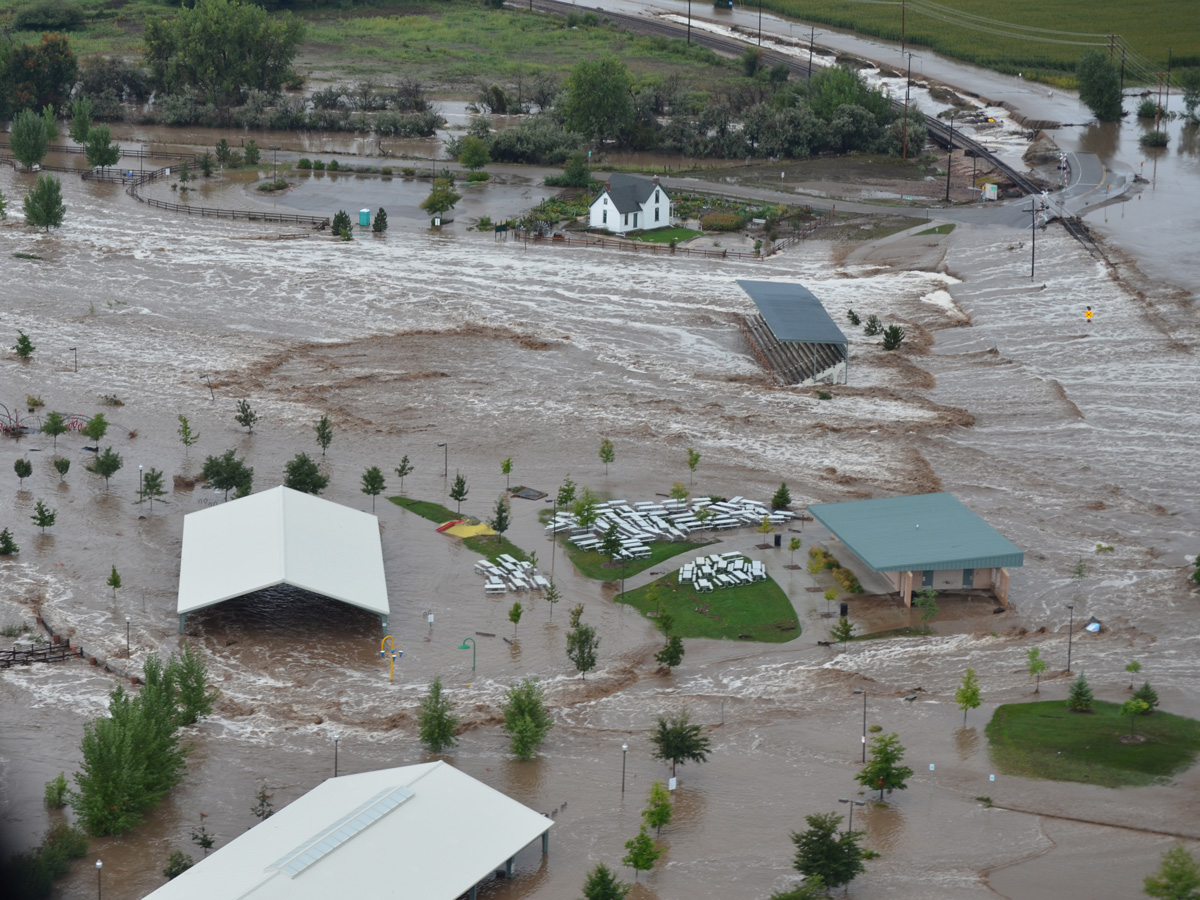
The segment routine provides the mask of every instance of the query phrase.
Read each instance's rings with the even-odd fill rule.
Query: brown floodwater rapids
[[[73,462],[64,481],[52,468],[53,442],[39,433],[1,441],[0,526],[11,528],[22,552],[0,562],[0,623],[32,622],[35,605],[58,632],[119,670],[180,648],[175,607],[183,515],[223,501],[201,487],[174,491],[152,509],[137,505],[138,465],[194,478],[205,456],[235,449],[254,469],[256,490],[280,484],[287,459],[316,451],[313,423],[332,416],[326,498],[369,511],[359,480],[366,466],[382,466],[391,496],[401,491],[392,470],[406,454],[415,465],[403,493],[447,503],[448,476],[463,472],[471,488],[462,512],[485,518],[505,485],[499,461],[513,456],[512,482],[552,493],[567,476],[608,496],[647,500],[688,479],[686,449],[702,452],[692,491],[766,498],[785,480],[796,504],[931,490],[951,490],[1027,553],[1005,614],[980,601],[944,601],[935,637],[820,647],[831,621],[809,575],[750,529],[723,534],[722,543],[765,561],[794,604],[804,631],[784,645],[688,639],[685,662],[670,676],[656,671],[657,632],[633,610],[612,602],[621,582],[584,579],[546,538],[536,516],[547,503],[514,499],[510,538],[554,572],[567,600],[552,610],[534,594],[516,632],[506,616],[513,597],[485,597],[470,550],[384,499],[378,505],[393,632],[406,651],[389,683],[376,619],[322,598],[262,593],[190,617],[187,640],[203,654],[220,695],[215,713],[187,734],[194,747],[184,782],[130,835],[96,840],[56,896],[91,898],[101,856],[105,898],[140,898],[158,886],[171,849],[200,855],[187,836],[203,820],[221,847],[253,825],[253,795],[264,784],[278,809],[333,774],[335,732],[340,773],[425,761],[412,716],[430,678],[441,674],[465,726],[452,763],[539,811],[555,813],[548,859],[531,846],[517,858],[517,879],[486,885],[485,898],[575,897],[590,865],[619,866],[651,783],[670,774],[652,755],[647,733],[660,713],[689,708],[714,739],[708,763],[683,766],[664,857],[631,897],[764,897],[794,881],[790,835],[811,812],[847,811],[838,799],[857,796],[863,687],[869,723],[899,733],[915,773],[907,790],[855,811],[877,858],[850,889],[860,899],[1132,896],[1174,834],[1200,839],[1196,769],[1161,786],[1122,790],[1013,778],[994,772],[982,730],[996,704],[1031,698],[1024,653],[1037,644],[1051,665],[1041,697],[1065,696],[1068,609],[1074,603],[1073,663],[1103,700],[1128,696],[1125,663],[1137,657],[1169,711],[1200,716],[1195,607],[1183,567],[1197,552],[1196,309],[1169,291],[1134,291],[1057,229],[1038,237],[1039,280],[1031,284],[1023,235],[986,227],[890,241],[867,255],[813,241],[761,262],[624,254],[502,241],[457,225],[436,233],[400,214],[386,237],[340,242],[280,226],[203,220],[145,207],[114,187],[64,179],[65,227],[49,235],[0,225],[0,335],[26,331],[38,347],[31,362],[0,357],[0,403],[25,415],[25,394],[41,395],[46,410],[108,415],[110,443],[126,464],[108,483],[83,468],[90,457],[77,433],[60,436],[56,452]],[[78,767],[83,723],[101,714],[118,676],[78,661],[0,671],[0,821],[7,846],[32,847],[56,816],[42,806],[43,784]],[[823,402],[810,390],[771,386],[751,356],[736,320],[752,308],[736,278],[804,282],[842,323],[849,308],[907,328],[905,349],[895,355],[853,332],[849,383]],[[497,710],[506,687],[529,674],[544,682],[556,725],[535,762],[511,760]],[[599,669],[581,680],[564,655],[567,609],[578,602],[601,637]],[[863,629],[909,624],[911,614],[887,598],[848,601]],[[979,672],[986,703],[963,723],[952,696],[967,665]],[[235,402],[246,397],[261,416],[252,435],[233,422]],[[59,514],[44,536],[28,519],[41,497]],[[30,178],[0,168],[0,191],[20,197]],[[182,413],[201,439],[187,454],[175,434]],[[607,475],[596,451],[603,436],[617,448]],[[799,535],[807,546],[830,538],[810,522]],[[23,483],[10,473],[21,456],[35,465]],[[115,594],[104,582],[115,564],[124,582]],[[1099,635],[1079,630],[1090,616],[1105,623]],[[245,186],[230,182],[214,193],[245,196]],[[459,643],[476,638],[475,665]],[[1088,577],[1069,578],[1082,556]]]

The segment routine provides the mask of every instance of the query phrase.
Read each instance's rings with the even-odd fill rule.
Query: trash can
[[[840,602],[840,618],[847,618],[849,612],[848,603],[844,602]]]
[[[782,535],[777,533],[774,536],[774,546],[777,548],[781,548],[782,544]]]
[[[359,225],[364,228],[370,226],[370,209],[361,209],[359,212]]]

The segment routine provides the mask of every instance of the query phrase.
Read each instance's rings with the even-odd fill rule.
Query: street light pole
[[[862,761],[865,765],[866,759],[866,745],[867,723],[867,692],[863,689],[854,689],[853,693],[858,694],[862,693],[863,699],[863,712],[862,743]]]
[[[762,38],[762,0],[759,0],[758,17],[758,44],[761,48]]]
[[[467,636],[459,646],[458,649],[462,650],[471,649],[472,651],[472,672],[474,673],[476,669],[476,644],[475,639]],[[468,648],[468,641],[470,645]]]
[[[849,804],[849,815],[848,832],[853,832],[853,822],[854,806],[864,806],[866,801],[852,799],[842,797],[844,798],[839,798],[839,802]]]
[[[626,755],[628,748],[627,743],[622,743],[622,773],[621,792],[623,796],[625,791],[626,769]]]
[[[98,900],[101,900],[102,896],[102,871],[103,865],[102,860],[97,859],[96,863],[97,879],[97,896]]]
[[[341,734],[336,732],[333,736],[335,747],[335,767],[334,778],[338,777],[338,751]]]
[[[688,0],[688,11],[687,34],[687,44],[691,45],[690,44],[691,34],[691,0]]]
[[[143,465],[140,463],[138,467],[139,471],[139,504],[144,501],[143,478]]]
[[[1068,651],[1068,656],[1067,673],[1071,673],[1071,658],[1072,648],[1073,626],[1073,614],[1074,604],[1068,604],[1067,607],[1070,615],[1069,624]]]
[[[70,350],[72,351],[74,360],[74,370],[77,374],[78,369],[77,358],[77,347],[71,347]]]
[[[130,614],[125,616],[126,630],[127,655],[127,659],[130,658],[130,628],[131,618]]]
[[[436,445],[443,448],[444,448],[444,478],[448,477],[448,443],[443,442]]]

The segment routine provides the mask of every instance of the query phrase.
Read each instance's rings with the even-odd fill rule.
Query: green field
[[[648,558],[625,561],[623,568],[618,561],[615,565],[611,558],[599,551],[587,551],[580,549],[560,538],[560,542],[564,547],[571,561],[582,574],[589,578],[612,581],[621,579],[623,574],[627,578],[649,569],[674,556],[695,551],[711,542],[698,543],[686,542],[656,541],[648,545],[651,552]]]
[[[1200,66],[1200,27],[1196,27],[1196,0],[1156,0],[1152,3],[1136,3],[1125,0],[979,0],[956,0],[952,7],[923,0],[904,4],[907,40],[918,57],[923,47],[982,66],[1060,84],[1072,79],[1077,58],[1091,45],[1108,47],[1108,34],[1119,35],[1128,50],[1126,83],[1150,83],[1140,73],[1166,71],[1168,48],[1172,48],[1174,66]],[[901,2],[862,2],[858,0],[764,0],[764,8],[797,18],[893,40],[901,40]],[[892,66],[901,65],[898,50]],[[914,59],[914,74],[921,64]]]
[[[428,520],[440,525],[451,520],[465,518],[460,514],[456,513],[439,504],[427,501],[423,501],[401,496],[394,496],[387,499],[391,502],[408,510]]]
[[[679,585],[676,574],[672,573],[647,586],[617,596],[618,602],[627,603],[649,617],[658,612],[671,615],[674,619],[671,634],[684,638],[747,639],[763,642],[780,643],[795,639],[801,634],[801,629],[791,603],[784,591],[771,579],[761,582],[718,590],[711,593],[696,594],[690,585]],[[652,597],[652,589],[657,592],[657,600]]]
[[[1192,765],[1200,748],[1200,722],[1162,712],[1136,717],[1136,733],[1147,738],[1143,743],[1123,743],[1119,738],[1130,733],[1130,717],[1119,715],[1120,704],[1096,701],[1093,713],[1070,713],[1064,700],[999,706],[986,730],[994,763],[1004,772],[1022,777],[1081,782],[1108,787],[1139,786],[1161,783]]]

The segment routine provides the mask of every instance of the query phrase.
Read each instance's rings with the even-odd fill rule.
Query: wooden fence
[[[714,248],[698,248],[643,242],[630,241],[587,235],[557,233],[548,238],[541,234],[518,231],[511,232],[514,240],[532,241],[546,243],[572,245],[629,251],[723,259],[747,259],[760,261],[764,258],[761,254]]]
[[[83,655],[82,650],[71,647],[67,642],[24,649],[13,648],[6,650],[0,650],[0,669],[9,668],[16,665],[30,665],[37,662],[53,662]]]

